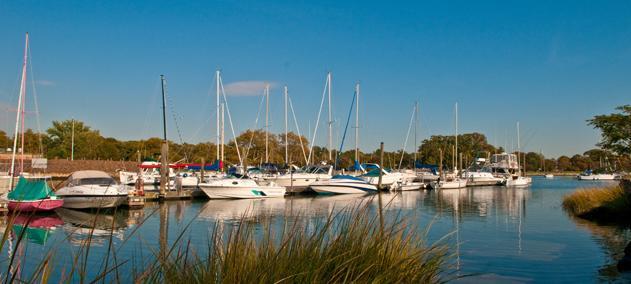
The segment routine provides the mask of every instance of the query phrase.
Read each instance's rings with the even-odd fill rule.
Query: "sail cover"
[[[7,195],[10,200],[18,200],[22,201],[39,200],[44,199],[51,196],[55,196],[54,192],[50,188],[44,180],[30,181],[21,176],[15,188]]]

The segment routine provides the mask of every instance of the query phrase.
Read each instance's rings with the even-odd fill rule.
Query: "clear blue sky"
[[[279,133],[283,128],[281,85],[287,84],[297,110],[302,132],[314,125],[327,70],[333,72],[334,117],[343,126],[356,80],[362,83],[361,120],[361,149],[374,150],[382,140],[389,149],[401,148],[414,101],[419,99],[421,106],[421,136],[453,133],[453,104],[459,102],[460,132],[478,131],[488,135],[490,142],[514,148],[516,144],[515,122],[522,123],[522,147],[533,152],[542,149],[547,156],[580,153],[595,146],[600,134],[586,125],[585,120],[596,114],[612,112],[615,106],[631,102],[631,1],[487,1],[381,2],[359,1],[182,1],[0,1],[0,129],[12,128],[13,114],[6,110],[16,103],[24,34],[30,31],[33,74],[40,105],[43,128],[50,127],[50,120],[78,119],[101,131],[103,135],[124,139],[136,139],[160,135],[159,75],[166,74],[169,94],[184,142],[214,141],[213,76],[215,68],[222,68],[224,84],[239,83],[235,89],[252,87],[252,81],[272,81],[272,128]],[[253,126],[259,98],[243,93],[228,97],[238,131]],[[179,141],[171,114],[170,139]],[[325,129],[321,127],[316,144],[325,144]],[[36,128],[34,115],[28,115],[29,126]]]

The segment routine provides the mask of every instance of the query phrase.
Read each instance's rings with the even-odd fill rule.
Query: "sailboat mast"
[[[165,80],[164,75],[160,75],[161,83],[162,103],[163,132],[163,140],[167,142],[167,134],[166,115],[166,105],[165,86]]]
[[[74,159],[74,139],[75,121],[73,117],[72,121],[72,125],[71,140],[71,161],[75,160]]]
[[[516,124],[517,130],[517,155],[518,169],[521,167],[520,162],[520,155],[521,157],[520,150],[520,133],[519,120]],[[521,171],[519,171],[519,175],[521,176]]]
[[[220,152],[220,160],[223,161],[225,160],[224,150],[225,140],[225,120],[224,111],[225,105],[223,102],[221,105],[221,136],[220,145],[221,143]]]
[[[458,155],[458,104],[456,101],[455,106],[455,148],[454,153],[455,159],[454,168],[457,173],[458,169],[457,167]]]
[[[284,115],[285,123],[285,164],[287,165],[289,164],[288,151],[288,89],[286,85],[284,87],[284,107],[285,117]]]
[[[331,72],[327,72],[328,90],[327,88],[328,96],[328,135],[329,135],[328,139],[329,157],[328,156],[329,161],[332,161],[332,150],[333,146],[332,137],[333,137],[332,130],[332,123],[333,125],[332,116],[332,112],[331,93],[331,89],[332,79]]]
[[[23,100],[25,100],[26,77],[27,65],[27,59],[29,38],[29,34],[26,33],[25,47],[24,51],[23,64],[22,75],[19,94],[18,103],[18,108],[16,114],[16,121],[14,135],[14,139],[13,143],[11,164],[10,173],[11,177],[15,176],[15,163],[17,150],[18,130],[21,115],[23,115],[23,112],[21,112],[23,105]],[[14,179],[10,177],[10,185],[9,190],[13,190]]]
[[[217,70],[216,73],[216,127],[216,131],[217,135],[216,140],[216,154],[217,160],[221,160],[220,153],[220,121],[220,70]]]
[[[415,118],[414,137],[414,158],[413,165],[415,172],[416,170],[416,164],[418,148],[417,136],[418,120],[418,102],[415,102],[415,115],[414,113]]]
[[[269,84],[266,84],[265,88],[266,104],[266,113],[265,132],[265,163],[269,163],[269,112]]]
[[[359,164],[359,152],[358,148],[359,142],[359,103],[360,89],[360,85],[361,84],[357,83],[355,88],[356,96],[356,114],[355,135],[355,159]]]

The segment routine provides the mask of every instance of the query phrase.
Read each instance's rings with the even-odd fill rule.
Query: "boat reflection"
[[[12,228],[12,238],[15,240],[23,237],[31,243],[42,245],[44,245],[57,227],[62,225],[63,221],[55,214],[40,215],[22,214],[17,215],[13,221]]]
[[[121,209],[113,211],[83,211],[61,208],[55,211],[60,216],[63,223],[63,228],[70,243],[74,245],[84,245],[89,241],[90,245],[101,245],[107,242],[111,237],[120,240],[124,240],[125,236],[125,231],[131,226],[139,223],[144,215],[141,211],[133,211]]]

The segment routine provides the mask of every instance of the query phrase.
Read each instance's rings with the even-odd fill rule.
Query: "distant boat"
[[[38,212],[51,211],[62,206],[64,202],[62,199],[58,198],[52,190],[47,184],[45,180],[30,181],[22,177],[20,177],[17,184],[14,189],[7,194],[8,205],[9,211],[20,212]]]
[[[378,192],[377,188],[376,186],[361,178],[348,175],[335,175],[330,180],[320,181],[311,184],[311,188],[317,193],[342,194],[359,194],[374,193]]]
[[[265,176],[263,180],[275,182],[277,185],[286,187],[290,192],[302,192],[306,190],[312,183],[319,181],[325,180],[329,180],[332,176],[332,166],[313,166],[307,166],[295,172],[291,173],[285,173],[285,174],[267,178]]]
[[[106,173],[101,171],[88,170],[73,172],[62,184],[60,189],[56,191],[57,196],[63,198],[64,202],[63,207],[77,209],[100,208],[113,208],[122,205],[128,197],[128,190],[125,189],[125,185],[118,184],[113,178]]]
[[[547,179],[554,179],[554,175],[552,174],[546,174],[545,177]]]
[[[456,189],[463,188],[467,186],[467,180],[465,179],[456,178],[452,180],[438,180],[430,183],[431,187],[436,190],[447,189]]]
[[[613,173],[595,173],[594,174],[592,170],[586,170],[577,176],[578,180],[615,180],[620,179],[620,175]]]
[[[253,180],[246,177],[238,176],[234,175],[226,178],[213,180],[199,184],[200,189],[211,199],[242,199],[282,197],[286,194],[286,188],[282,186],[278,186],[272,182],[267,185],[259,185]]]
[[[492,168],[488,164],[487,159],[483,158],[477,158],[473,164],[464,172],[463,171],[462,177],[467,180],[467,186],[483,186],[502,185],[504,178],[494,176]]]

